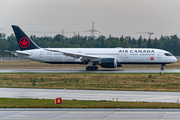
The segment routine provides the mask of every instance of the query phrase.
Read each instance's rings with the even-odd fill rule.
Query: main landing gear
[[[87,71],[94,71],[99,69],[97,68],[99,67],[95,66],[94,62],[90,61],[89,60],[88,66],[86,68]]]
[[[166,64],[162,64],[161,66],[161,70],[164,70],[164,67],[162,66],[166,66]]]
[[[98,70],[98,67],[96,66],[87,66],[86,69],[88,71],[93,71]]]

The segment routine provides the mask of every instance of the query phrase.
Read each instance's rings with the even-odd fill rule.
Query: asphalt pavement
[[[75,99],[78,100],[111,100],[114,98],[115,102],[117,97],[118,99],[118,101],[137,102],[135,101],[142,102],[165,102],[176,103],[179,98],[180,100],[180,92],[159,92],[139,91],[122,91],[96,90],[78,90],[58,89],[40,89],[22,88],[0,88],[0,97],[9,98],[30,98],[49,99],[53,99],[61,97],[62,99],[71,100]]]
[[[16,119],[25,120],[33,119],[34,120],[40,120],[38,119],[49,120],[74,120],[123,120],[146,120],[144,119],[152,120],[177,119],[175,120],[180,119],[180,110],[178,109],[115,109],[117,108],[113,109],[28,109],[30,108],[23,109],[19,109],[15,108],[17,109],[0,109],[0,119],[12,120]]]
[[[84,69],[0,69],[0,73],[158,73],[162,72],[165,73],[180,73],[180,69],[166,69],[162,70],[158,69],[100,69],[96,71],[87,71]]]

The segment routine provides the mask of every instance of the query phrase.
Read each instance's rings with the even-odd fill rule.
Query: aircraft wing
[[[23,53],[19,51],[11,51],[5,50],[3,51],[8,52],[16,56],[17,55],[22,55],[29,56],[31,55],[27,53]]]
[[[77,58],[77,59],[81,58],[81,60],[86,59],[87,59],[94,62],[97,61],[98,61],[102,58],[99,56],[87,55],[79,53],[67,52],[68,51],[55,50],[47,48],[45,48],[45,50],[53,52],[59,52],[63,54],[64,55],[71,57]]]

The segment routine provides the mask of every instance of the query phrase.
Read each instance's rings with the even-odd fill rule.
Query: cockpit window
[[[172,54],[168,53],[163,53],[167,56],[172,56]]]

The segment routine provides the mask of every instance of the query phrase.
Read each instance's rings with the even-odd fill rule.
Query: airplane
[[[5,50],[5,52],[9,52],[14,55],[20,57],[31,60],[45,63],[58,64],[85,64],[87,65],[86,70],[89,71],[93,71],[98,70],[97,64],[104,68],[112,68],[123,67],[123,64],[160,64],[161,66],[161,70],[164,70],[164,66],[167,64],[173,63],[177,61],[176,57],[173,56],[170,52],[163,50],[159,49],[145,48],[42,48],[38,46],[16,25],[12,25],[12,27],[19,45],[20,49],[21,50],[11,51]]]

